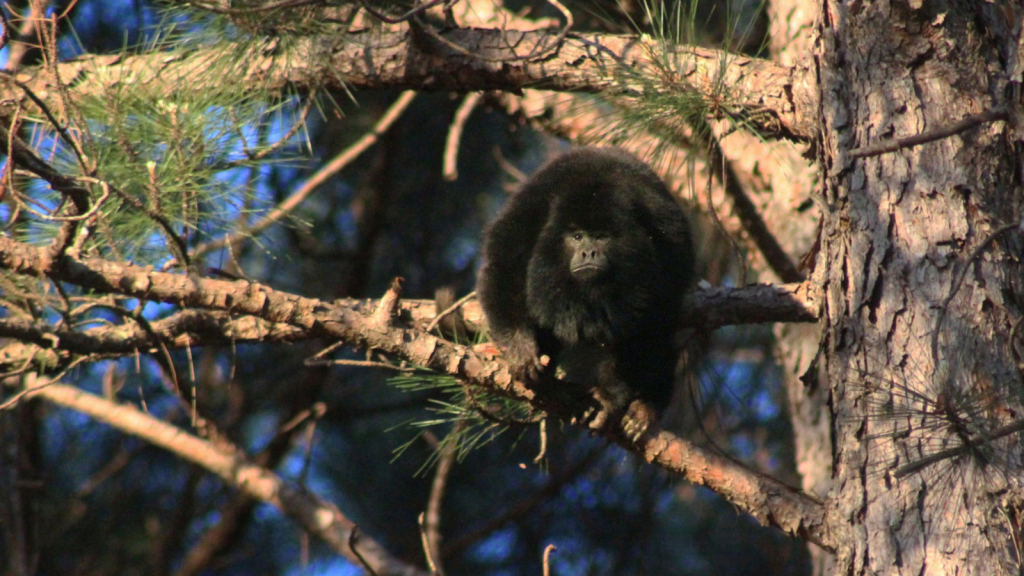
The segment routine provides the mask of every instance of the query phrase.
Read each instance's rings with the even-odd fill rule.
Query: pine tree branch
[[[100,359],[158,352],[164,347],[169,350],[196,347],[250,343],[297,342],[323,337],[316,328],[305,328],[282,322],[274,322],[250,315],[241,315],[219,310],[185,309],[165,318],[150,322],[148,327],[129,322],[121,325],[96,327],[80,330],[24,318],[12,317],[0,319],[0,337],[16,340],[0,347],[0,373],[6,373],[32,362],[40,369],[63,367],[76,357],[83,356]],[[816,322],[818,299],[808,283],[782,285],[756,285],[743,288],[715,288],[699,290],[688,296],[684,303],[684,326],[712,329],[722,326],[779,322]],[[403,315],[430,334],[429,323],[437,315],[434,300],[401,300]],[[485,321],[479,303],[470,302],[463,305],[464,319],[477,331],[482,331]],[[346,299],[332,303],[337,307],[357,307],[365,305],[366,300]]]
[[[0,236],[0,267],[33,277],[48,276],[54,280],[74,284],[93,291],[181,305],[189,308],[145,326],[133,323],[80,330],[16,317],[0,319],[0,336],[19,340],[0,348],[0,373],[33,361],[41,367],[63,366],[75,356],[111,357],[150,352],[154,350],[248,342],[294,342],[329,336],[352,342],[353,333],[333,334],[326,324],[348,313],[358,314],[373,307],[371,300],[344,299],[329,303],[276,291],[266,286],[242,280],[211,279],[157,271],[153,269],[99,259],[80,260],[68,255],[54,261],[48,252]],[[815,322],[820,300],[810,283],[780,285],[756,285],[743,288],[714,288],[697,290],[684,300],[684,326],[712,329],[727,325],[779,322]],[[433,301],[402,300],[402,316],[423,328],[437,315]],[[463,306],[464,319],[479,331],[485,322],[478,303],[470,302]]]
[[[194,307],[150,323],[150,330],[136,324],[73,330],[66,326],[55,327],[45,322],[12,317],[0,319],[0,336],[18,339],[23,345],[78,355],[122,355],[150,351],[162,345],[173,348],[248,342],[294,342],[325,336],[323,327],[318,324],[337,315],[339,310],[360,310],[373,305],[367,300],[343,299],[330,303],[281,292],[254,282],[193,277],[99,259],[80,260],[69,255],[53,261],[46,251],[0,236],[0,267],[33,277],[45,276],[97,292]],[[777,285],[754,285],[742,288],[710,288],[696,290],[684,300],[683,326],[711,329],[729,325],[781,322],[816,322],[820,300],[810,283]],[[437,314],[432,300],[402,300],[403,315],[417,325],[426,327]],[[0,349],[0,368],[23,362],[39,351],[10,344]],[[485,322],[478,302],[467,302],[462,312],[470,327],[480,331]],[[57,358],[40,359],[46,365],[61,365]]]
[[[414,31],[390,25],[379,31],[358,31],[326,37],[309,37],[295,43],[294,49],[282,54],[279,49],[253,50],[250,57],[237,59],[245,67],[245,84],[279,90],[325,89],[338,92],[349,90],[500,91],[518,93],[527,88],[593,93],[624,90],[621,72],[642,73],[656,69],[650,55],[665,51],[664,47],[650,45],[633,36],[602,34],[572,34],[565,38],[556,52],[541,61],[515,58],[541,52],[552,45],[557,32],[462,28],[439,31],[445,40],[487,60],[468,56],[430,38],[415,37]],[[766,60],[734,55],[705,48],[677,47],[671,58],[679,63],[679,71],[692,89],[710,97],[727,85],[730,108],[750,111],[749,124],[763,136],[808,141],[814,134],[817,110],[814,76],[804,67],[783,67]],[[132,56],[83,56],[56,66],[74,96],[98,95],[125,81],[147,84],[155,91],[164,83],[169,91],[176,90],[181,78],[202,78],[211,61],[223,61],[223,48],[172,54],[161,52]],[[23,73],[17,78],[45,102],[58,97],[45,75],[33,70],[34,77]],[[10,86],[0,91],[0,99],[17,98],[18,92]],[[663,87],[665,92],[680,91],[679,85]]]

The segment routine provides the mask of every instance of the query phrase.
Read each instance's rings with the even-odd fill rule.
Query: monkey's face
[[[568,263],[569,269],[574,279],[581,282],[597,282],[606,278],[610,269],[609,249],[611,240],[608,234],[600,231],[591,233],[585,230],[576,229],[564,234],[565,259]]]

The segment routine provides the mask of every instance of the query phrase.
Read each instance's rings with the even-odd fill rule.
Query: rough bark
[[[1021,416],[1020,373],[1014,358],[1014,327],[1021,321],[1021,243],[1011,232],[992,239],[993,232],[1021,218],[1020,145],[1010,122],[988,123],[949,138],[873,157],[853,159],[848,151],[890,138],[917,134],[1005,105],[1013,82],[1019,82],[1017,39],[1022,14],[1019,7],[970,2],[932,3],[824,3],[818,59],[823,120],[820,162],[827,174],[820,265],[824,274],[827,371],[833,394],[836,471],[830,501],[830,524],[837,541],[837,574],[1016,574],[1020,572],[1019,536],[1020,444],[1018,433],[999,437],[998,428]],[[957,446],[964,449],[923,467],[926,457]]]

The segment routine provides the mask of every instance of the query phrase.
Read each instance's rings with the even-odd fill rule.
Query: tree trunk
[[[923,3],[841,3],[831,0],[824,5],[818,53],[823,123],[819,153],[825,176],[822,248],[814,275],[825,286],[825,353],[832,398],[835,445],[835,470],[829,521],[837,546],[838,574],[1020,574],[1020,435],[999,429],[1023,417],[1021,379],[1014,342],[1021,315],[1021,242],[1016,230],[1005,227],[1021,219],[1020,147],[1011,122],[989,121],[922,145],[866,157],[850,153],[856,148],[952,126],[963,118],[1015,104],[1019,78],[1017,48],[1022,8],[982,2]]]

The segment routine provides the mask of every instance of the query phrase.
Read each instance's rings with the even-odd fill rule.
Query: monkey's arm
[[[534,323],[529,314],[526,298],[527,268],[539,234],[547,220],[550,200],[537,190],[527,186],[512,198],[487,231],[483,247],[484,264],[481,269],[477,285],[477,295],[485,312],[493,341],[505,349],[504,354],[517,378],[534,381],[542,370]]]

